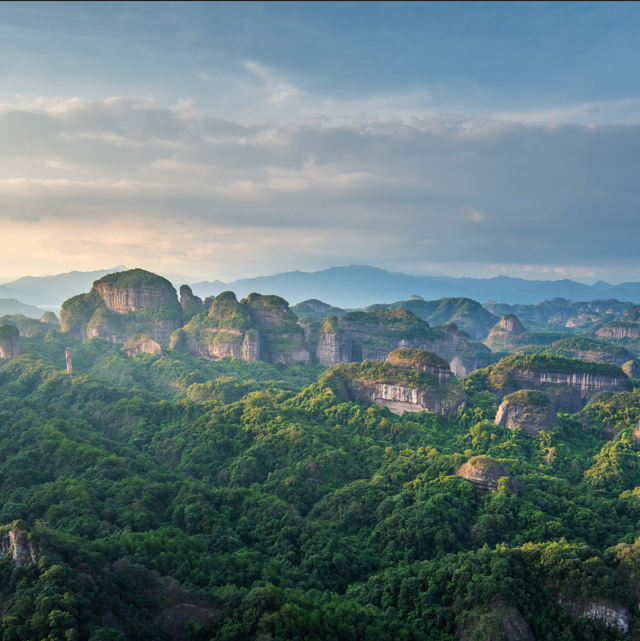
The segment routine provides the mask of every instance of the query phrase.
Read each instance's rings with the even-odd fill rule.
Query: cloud
[[[638,266],[636,240],[640,225],[637,177],[640,166],[640,125],[537,124],[505,119],[471,119],[459,113],[380,117],[310,118],[297,122],[275,119],[257,122],[223,119],[199,109],[188,97],[165,109],[150,100],[121,97],[98,101],[82,99],[25,99],[0,107],[0,196],[3,202],[0,223],[12,241],[0,264],[3,271],[18,257],[62,262],[68,254],[84,261],[107,259],[127,264],[196,263],[208,270],[251,268],[261,273],[357,262],[388,265],[509,264],[555,267],[606,265]],[[269,86],[274,103],[300,98],[288,84],[254,63],[250,68]],[[40,220],[38,238],[28,234],[21,222]]]

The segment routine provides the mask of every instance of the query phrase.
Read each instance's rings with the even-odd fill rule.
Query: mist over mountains
[[[640,303],[640,283],[630,282],[612,285],[603,281],[588,285],[567,279],[551,281],[529,280],[504,276],[482,279],[435,276],[419,276],[392,272],[374,267],[354,265],[327,269],[315,272],[292,271],[274,275],[240,279],[226,283],[219,280],[194,282],[196,279],[173,274],[167,275],[176,287],[190,283],[194,293],[202,298],[228,290],[233,291],[240,299],[253,292],[278,294],[293,304],[312,298],[317,298],[339,307],[350,308],[364,307],[375,303],[392,302],[418,294],[429,301],[445,297],[467,297],[482,302],[489,300],[511,304],[530,304],[558,297],[576,301],[613,298]],[[88,291],[94,281],[109,273],[127,269],[121,265],[110,269],[87,272],[78,271],[43,277],[25,277],[0,285],[0,299],[11,298],[29,305],[55,306],[79,292]]]

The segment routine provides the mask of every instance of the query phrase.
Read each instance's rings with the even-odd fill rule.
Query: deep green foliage
[[[19,337],[19,330],[16,326],[8,324],[9,325],[0,325],[0,339],[13,339]]]
[[[586,430],[578,419],[561,414],[561,426],[534,439],[493,424],[498,399],[485,391],[470,391],[466,408],[450,419],[428,413],[393,415],[385,408],[344,402],[324,389],[332,369],[315,384],[322,367],[284,367],[228,360],[212,362],[167,350],[164,358],[146,353],[128,359],[119,347],[97,339],[81,344],[52,329],[44,338],[22,338],[24,354],[0,366],[0,522],[27,530],[38,562],[15,568],[10,554],[0,561],[3,640],[97,640],[126,638],[139,640],[167,638],[161,626],[166,609],[181,603],[218,613],[209,623],[189,622],[189,641],[270,639],[452,641],[456,632],[492,608],[517,607],[538,640],[620,639],[619,632],[593,620],[575,618],[558,600],[603,599],[628,607],[635,617],[640,584],[640,544],[636,543],[640,506],[638,446],[630,434],[640,410],[637,392],[599,397],[588,406],[594,417]],[[488,456],[501,462],[524,486],[517,496],[505,489],[482,494],[454,473],[471,456]],[[398,370],[378,361],[347,366],[372,379]],[[73,347],[74,374],[65,374],[63,349]],[[616,435],[608,441],[600,424],[613,421]]]
[[[503,359],[498,366],[504,369],[523,368],[538,371],[569,373],[582,373],[599,374],[607,376],[613,376],[624,377],[625,375],[620,367],[612,364],[583,361],[575,358],[569,359],[547,355],[537,354],[528,354],[510,356]]]
[[[526,405],[530,405],[542,407],[549,407],[550,400],[547,394],[543,392],[535,390],[519,390],[504,397],[504,400],[512,403]]]

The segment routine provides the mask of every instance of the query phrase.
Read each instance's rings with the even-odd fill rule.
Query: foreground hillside
[[[634,431],[640,415],[640,395],[629,381],[622,392],[597,393],[577,416],[560,413],[559,426],[530,435],[493,424],[500,400],[490,387],[512,363],[470,376],[465,408],[448,418],[428,411],[395,416],[386,407],[342,400],[328,385],[332,369],[317,382],[321,366],[285,366],[228,359],[213,362],[169,350],[129,358],[120,346],[98,338],[80,343],[52,329],[45,336],[21,337],[22,354],[0,363],[0,544],[7,552],[0,563],[3,639],[261,639],[506,639],[507,624],[529,639],[613,639],[636,634],[640,576],[640,544],[636,543],[640,513],[640,468]],[[73,373],[66,374],[65,348],[73,349]]]

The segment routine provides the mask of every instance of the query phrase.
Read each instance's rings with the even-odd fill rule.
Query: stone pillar
[[[67,373],[71,374],[72,372],[72,349],[68,346],[65,351],[66,360],[67,372]]]

